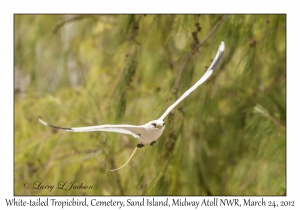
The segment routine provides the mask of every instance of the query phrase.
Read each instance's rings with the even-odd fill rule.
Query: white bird
[[[124,165],[116,169],[110,170],[111,171],[115,171],[120,169],[124,167],[130,160],[138,148],[142,148],[146,144],[150,143],[151,147],[155,142],[162,134],[165,128],[164,118],[170,113],[170,111],[184,99],[200,85],[208,79],[211,75],[217,66],[220,62],[223,53],[225,49],[225,45],[223,41],[221,43],[215,57],[210,66],[203,76],[189,89],[177,100],[169,107],[159,119],[151,121],[143,125],[138,126],[125,124],[121,125],[110,125],[110,124],[94,126],[82,127],[67,128],[50,125],[39,118],[40,122],[45,125],[57,129],[61,129],[70,132],[87,132],[98,131],[113,132],[132,135],[134,138],[138,138],[139,142],[129,158]]]

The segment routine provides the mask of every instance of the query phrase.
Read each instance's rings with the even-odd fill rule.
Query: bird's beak
[[[157,124],[157,128],[160,129],[163,127],[160,123],[158,126]]]

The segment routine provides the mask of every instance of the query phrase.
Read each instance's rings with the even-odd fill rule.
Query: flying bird
[[[223,41],[222,41],[217,52],[215,57],[208,69],[200,79],[168,108],[161,117],[156,120],[151,121],[143,125],[130,125],[126,124],[118,125],[109,125],[111,124],[93,126],[68,128],[51,125],[45,122],[39,118],[39,121],[43,124],[52,128],[64,130],[68,132],[87,132],[98,131],[113,132],[131,135],[139,140],[139,142],[129,158],[122,166],[116,169],[110,170],[111,171],[115,171],[120,169],[124,167],[130,160],[133,156],[137,149],[138,148],[142,148],[146,144],[150,143],[151,147],[155,142],[162,134],[165,128],[164,118],[184,99],[191,93],[199,86],[203,83],[210,77],[217,66],[220,62],[222,56],[225,49],[225,45]]]

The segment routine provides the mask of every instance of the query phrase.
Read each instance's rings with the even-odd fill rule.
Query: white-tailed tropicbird
[[[164,119],[170,111],[184,99],[200,85],[208,79],[211,75],[217,66],[220,62],[223,53],[225,49],[225,45],[224,42],[221,42],[217,53],[212,63],[208,69],[202,77],[189,89],[176,101],[169,107],[159,119],[151,121],[141,126],[122,124],[124,125],[110,125],[110,124],[94,126],[82,127],[67,128],[55,126],[49,124],[43,121],[39,118],[40,122],[45,125],[53,128],[60,129],[70,132],[85,132],[98,131],[113,132],[132,135],[134,138],[138,138],[139,142],[137,146],[134,150],[129,158],[124,165],[119,168],[111,170],[112,171],[118,170],[124,167],[130,160],[138,148],[142,148],[146,144],[150,143],[151,147],[159,137],[160,137],[164,130],[165,126]]]

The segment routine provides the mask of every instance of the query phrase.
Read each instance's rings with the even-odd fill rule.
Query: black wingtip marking
[[[214,69],[215,71],[215,69],[220,62],[221,58],[223,54],[223,51],[219,51],[221,52],[219,53],[217,59],[215,61],[212,65],[210,69],[213,71]]]
[[[47,123],[40,119],[42,118],[39,118],[39,120],[42,124],[43,124],[50,127],[57,129],[66,130],[72,131],[72,129],[70,128],[59,127],[57,126],[51,125]]]
[[[67,128],[55,126],[53,125],[47,124],[47,126],[51,127],[56,129],[67,130],[71,131],[72,129],[71,128]]]

